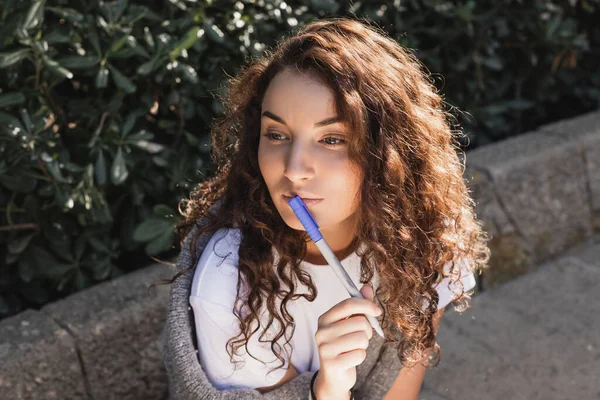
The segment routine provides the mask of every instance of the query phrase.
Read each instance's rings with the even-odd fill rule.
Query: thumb
[[[370,284],[366,284],[361,287],[360,292],[366,300],[367,299],[373,301],[374,296],[374,292],[372,287]]]

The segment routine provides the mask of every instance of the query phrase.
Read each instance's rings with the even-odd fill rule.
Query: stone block
[[[488,243],[492,255],[489,262],[489,267],[483,271],[481,286],[484,290],[512,279],[517,276],[527,273],[535,268],[532,251],[527,241],[520,237],[503,207],[497,195],[492,181],[485,170],[480,169],[475,166],[468,166],[465,170],[467,184],[475,202],[477,218],[483,222],[483,228],[491,239]]]
[[[26,310],[15,316],[0,321],[0,399],[22,400],[83,399],[88,399],[84,382],[84,378],[78,356],[75,342],[66,330],[62,328],[46,315],[33,310]]]
[[[578,145],[585,164],[585,176],[588,184],[590,200],[590,205],[592,210],[593,226],[595,232],[600,232],[600,127],[600,112],[593,112],[582,116],[545,125],[539,128],[540,131],[547,132],[559,138],[565,142],[572,142]]]
[[[559,255],[567,249],[591,236],[592,232],[592,218],[585,174],[586,167],[578,145],[565,141],[558,137],[547,132],[532,132],[473,150],[467,154],[467,163],[476,169],[485,171],[501,207],[519,239],[527,243],[523,248],[530,249],[535,263],[540,263],[554,256]]]
[[[158,341],[166,320],[168,301],[169,285],[161,285],[150,288],[151,283],[163,279],[172,277],[172,272],[160,264],[133,272],[118,279],[100,284],[82,292],[76,293],[65,299],[46,306],[41,310],[47,315],[53,318],[68,329],[77,342],[92,397],[96,400],[107,399],[159,399],[165,397],[167,390],[166,374]]]

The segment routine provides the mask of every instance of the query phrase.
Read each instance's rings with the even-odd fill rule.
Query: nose
[[[314,159],[307,148],[300,143],[296,142],[290,146],[286,159],[284,174],[290,181],[300,181],[310,179],[315,175]]]

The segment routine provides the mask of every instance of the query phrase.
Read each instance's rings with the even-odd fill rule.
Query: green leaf
[[[198,138],[188,131],[184,131],[184,135],[187,141],[191,146],[195,147],[199,146],[200,142]]]
[[[215,25],[210,21],[206,18],[203,22],[203,26],[209,38],[215,42],[221,44],[225,42],[225,38],[223,33],[220,28]]]
[[[56,290],[59,292],[62,292],[70,281],[71,281],[71,276],[74,274],[72,273],[68,274],[65,274],[65,275],[61,277],[56,286]]]
[[[20,254],[7,253],[6,255],[5,262],[7,265],[15,263],[19,261],[20,255]]]
[[[94,249],[98,251],[109,255],[113,255],[114,254],[107,246],[103,241],[96,237],[92,237],[94,236],[88,238],[88,242]]]
[[[137,141],[148,141],[152,139],[153,139],[154,135],[150,132],[146,131],[145,129],[141,129],[141,130],[133,134],[128,136],[127,142],[129,143],[133,143]]]
[[[95,84],[97,88],[106,88],[108,84],[108,79],[109,71],[105,64],[101,64],[95,79]]]
[[[16,135],[12,131],[16,129],[19,132],[24,130],[20,120],[16,117],[11,114],[1,111],[0,112],[0,128],[2,128],[9,134]]]
[[[42,22],[44,9],[43,8],[44,0],[37,0],[31,5],[29,9],[21,26],[24,30],[32,29],[36,28]]]
[[[152,154],[159,153],[164,150],[165,146],[159,143],[146,141],[147,140],[142,140],[134,141],[128,140],[127,142],[132,144],[141,149],[147,151],[147,152]]]
[[[54,180],[63,183],[69,183],[67,179],[62,175],[62,172],[59,166],[57,161],[53,161],[49,162],[46,162],[45,165],[46,169],[50,175],[51,175]]]
[[[149,9],[146,7],[131,4],[128,9],[128,13],[124,17],[123,25],[131,25],[140,20],[147,14],[150,13]]]
[[[158,204],[153,207],[153,214],[155,217],[167,220],[173,218],[174,212],[174,210],[170,207],[164,204]]]
[[[66,56],[59,59],[56,61],[65,68],[76,69],[85,69],[93,67],[100,62],[100,58],[97,56],[78,56],[72,55],[74,56]]]
[[[21,118],[24,124],[25,129],[29,134],[33,133],[31,131],[33,127],[32,121],[31,120],[27,109],[23,107],[20,111]]]
[[[134,93],[137,89],[136,85],[127,77],[120,72],[119,70],[112,66],[109,66],[114,81],[117,87],[118,87],[128,94]]]
[[[144,39],[148,47],[150,47],[152,50],[155,46],[155,44],[154,39],[151,33],[149,28],[146,25],[144,28]]]
[[[102,55],[96,24],[96,20],[92,15],[88,15],[87,18],[88,29],[89,33],[88,37],[92,45],[96,51],[99,57],[100,56]]]
[[[4,108],[9,106],[21,104],[25,103],[26,99],[25,95],[21,92],[12,92],[10,93],[0,94],[0,108]]]
[[[150,58],[150,54],[141,46],[140,46],[135,37],[130,35],[127,39],[127,45],[132,49],[135,54],[139,55],[148,59]]]
[[[79,22],[84,19],[84,15],[75,10],[71,8],[60,7],[46,7],[46,9],[68,21],[73,22]]]
[[[74,278],[75,286],[76,290],[79,291],[87,288],[91,286],[92,283],[86,273],[80,269],[77,269],[75,275],[75,280]]]
[[[178,57],[182,50],[187,49],[194,45],[197,39],[203,36],[204,32],[199,26],[194,26],[188,30],[181,40],[179,40],[169,54],[171,59],[173,60]]]
[[[113,53],[110,53],[110,58],[113,60],[117,60],[130,58],[135,56],[140,55],[139,52],[132,48],[128,47],[126,47],[117,52]]]
[[[184,80],[192,84],[197,84],[199,81],[197,72],[190,66],[186,64],[180,63],[177,64],[176,70],[182,74]]]
[[[502,70],[503,66],[502,60],[498,57],[496,56],[492,56],[494,57],[486,57],[481,59],[481,63],[485,65],[489,68],[497,71]]]
[[[19,261],[19,273],[24,282],[30,282],[34,277],[38,277],[50,279],[58,279],[69,270],[73,268],[73,266],[68,264],[59,263],[54,256],[45,249],[37,245],[30,245]]]
[[[122,183],[126,180],[128,176],[128,172],[125,159],[122,151],[121,147],[119,147],[115,158],[112,165],[111,172],[111,180],[113,184],[118,185]]]
[[[6,68],[11,66],[17,63],[26,57],[30,53],[30,49],[23,49],[8,53],[0,53],[0,68]]]
[[[164,251],[170,250],[172,248],[175,237],[175,232],[172,230],[168,231],[164,231],[162,234],[151,241],[145,246],[146,255],[151,256],[156,255]]]
[[[45,34],[44,35],[44,40],[49,44],[60,44],[71,43],[74,41],[68,32],[64,33],[57,30],[54,30],[49,33]]]
[[[102,1],[98,4],[100,4],[100,9],[102,13],[108,21],[111,24],[116,22],[123,14],[128,4],[128,0],[118,0],[116,1]]]
[[[152,240],[167,231],[174,230],[174,225],[168,221],[161,219],[157,219],[153,218],[145,221],[138,225],[135,230],[133,234],[133,239],[138,242],[147,242]]]
[[[548,41],[551,40],[554,35],[561,24],[562,20],[562,16],[559,14],[555,14],[548,22],[546,28],[546,38]]]
[[[106,163],[104,155],[102,149],[100,149],[96,160],[94,169],[96,180],[97,185],[103,185],[107,183]]]
[[[19,260],[18,268],[18,272],[21,279],[25,282],[31,282],[34,276],[35,272],[35,261],[33,257],[29,252],[25,252]]]
[[[124,139],[129,133],[133,127],[137,118],[141,115],[139,109],[137,112],[133,112],[129,113],[124,122],[121,130],[121,134]]]
[[[62,263],[57,262],[53,263],[47,262],[40,265],[41,268],[38,269],[36,276],[54,281],[57,281],[66,274],[76,268],[76,266],[72,264]]]
[[[128,35],[124,35],[114,41],[113,42],[109,50],[109,54],[114,53],[118,51],[126,44],[128,39]]]
[[[155,65],[157,60],[158,59],[154,58],[142,64],[138,67],[136,72],[140,75],[148,75],[155,67]]]
[[[71,259],[75,262],[79,262],[82,258],[83,254],[87,247],[86,245],[87,241],[87,235],[85,235],[89,232],[85,232],[84,235],[81,235],[77,237],[74,248],[74,257],[72,256],[68,257]]]
[[[33,191],[36,187],[37,183],[37,179],[24,176],[11,176],[4,174],[0,174],[0,183],[10,191],[14,192],[23,193],[29,193]]]
[[[9,253],[16,254],[20,254],[26,249],[32,238],[38,234],[34,232],[24,236],[18,237],[13,240],[8,244],[7,248]]]
[[[42,60],[45,66],[54,74],[59,77],[68,79],[72,79],[73,75],[72,72],[67,69],[63,67],[55,61],[47,57],[43,57]]]
[[[103,261],[97,262],[93,265],[92,275],[93,273],[93,278],[97,281],[101,281],[107,279],[110,274],[113,268],[112,262],[111,264],[110,259],[111,258],[107,258]]]

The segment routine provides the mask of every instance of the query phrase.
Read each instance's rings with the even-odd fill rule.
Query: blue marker
[[[294,196],[288,203],[321,253],[345,288],[352,298],[364,298],[335,255],[318,229],[319,227],[315,220],[302,200],[300,196]],[[378,321],[373,316],[365,315],[371,325],[380,336],[384,339],[384,333]]]

